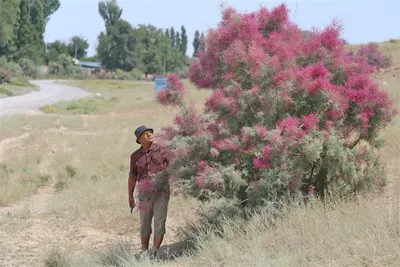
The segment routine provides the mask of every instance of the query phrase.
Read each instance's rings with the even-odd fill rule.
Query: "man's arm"
[[[136,176],[132,176],[130,175],[128,179],[128,186],[129,202],[131,208],[134,207],[135,204],[133,195],[134,193],[137,178]]]
[[[136,184],[137,178],[137,172],[136,163],[132,154],[130,162],[130,169],[128,181],[128,188],[129,204],[131,208],[132,209],[135,205],[134,197],[133,196]]]

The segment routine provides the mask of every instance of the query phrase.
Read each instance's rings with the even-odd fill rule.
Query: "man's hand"
[[[129,205],[131,209],[131,212],[135,206],[135,201],[133,196],[130,196],[129,199]]]

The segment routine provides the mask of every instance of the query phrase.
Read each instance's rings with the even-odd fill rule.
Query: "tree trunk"
[[[322,197],[322,200],[325,196],[325,192],[327,183],[327,170],[323,167],[322,167],[316,178],[316,190],[318,194]]]

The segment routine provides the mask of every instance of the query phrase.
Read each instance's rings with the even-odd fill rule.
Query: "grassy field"
[[[387,138],[386,148],[381,152],[389,179],[389,183],[383,195],[361,196],[351,201],[330,201],[324,205],[316,199],[307,206],[288,204],[280,218],[273,218],[266,212],[255,215],[250,221],[228,220],[223,223],[226,236],[222,238],[206,231],[199,233],[195,236],[197,246],[195,252],[189,252],[176,259],[157,262],[144,259],[139,262],[135,255],[140,246],[138,234],[139,225],[138,214],[130,215],[127,196],[127,177],[130,155],[138,146],[134,141],[134,130],[138,125],[145,124],[158,130],[162,125],[170,124],[176,110],[159,106],[154,100],[154,86],[150,84],[136,82],[87,80],[68,83],[94,93],[96,97],[77,101],[60,103],[42,108],[49,114],[39,115],[21,115],[0,119],[0,256],[0,265],[9,266],[50,266],[320,266],[400,266],[400,236],[399,232],[400,184],[397,178],[400,171],[400,120],[381,134]],[[186,237],[181,229],[188,223],[198,227],[198,213],[203,207],[195,200],[174,196],[171,201],[165,243],[172,252],[181,251]],[[400,73],[391,72],[382,74],[379,81],[384,89],[400,104]],[[189,91],[188,100],[200,104],[210,92],[196,90],[185,80],[185,84]],[[394,62],[400,66],[400,43],[382,43],[394,57]]]

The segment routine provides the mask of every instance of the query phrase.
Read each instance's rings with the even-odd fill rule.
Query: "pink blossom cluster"
[[[373,66],[377,68],[388,68],[392,66],[392,57],[387,55],[385,55],[381,52],[377,43],[370,43],[367,45],[361,46],[357,52],[357,55],[361,56],[367,59],[368,63]]]
[[[216,187],[221,184],[223,183],[222,175],[215,168],[211,166],[206,162],[201,160],[198,164],[199,171],[196,177],[196,185],[200,188]]]
[[[163,105],[168,106],[175,106],[181,104],[183,96],[185,92],[185,89],[183,84],[179,79],[178,75],[176,74],[170,74],[168,77],[168,88],[165,90],[161,91],[157,93],[157,101]]]

